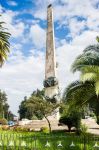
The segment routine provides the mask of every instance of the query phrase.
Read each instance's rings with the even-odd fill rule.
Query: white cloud
[[[85,29],[86,25],[86,21],[85,20],[81,21],[78,21],[77,18],[73,18],[69,20],[69,25],[70,33],[73,38],[78,35],[80,34],[78,33],[82,34],[80,33]]]
[[[96,41],[96,37],[98,34],[98,32],[94,31],[87,30],[89,31],[84,31],[82,34],[75,37],[72,42],[73,46],[76,45],[79,47],[80,46],[83,48],[90,44],[91,45],[97,43]]]
[[[18,5],[15,1],[11,0],[8,0],[7,3],[8,5],[13,6],[17,6]]]
[[[14,19],[18,14],[18,12],[14,12],[10,10],[5,10],[4,12],[2,7],[1,6],[2,10],[1,8],[2,15],[1,18],[0,16],[1,20],[5,22],[4,27],[7,28],[8,28],[8,30],[11,34],[12,37],[17,38],[18,36],[18,38],[23,36],[24,30],[25,30],[25,26],[23,22],[19,21],[15,22],[17,21]]]
[[[23,56],[23,54],[19,51],[14,52],[14,55],[10,56],[9,59],[9,63],[6,63],[0,71],[0,78],[1,86],[0,86],[3,91],[4,89],[8,96],[8,100],[11,107],[11,110],[16,113],[16,110],[18,110],[18,106],[24,97],[26,95],[30,95],[33,91],[34,90],[41,87],[44,77],[44,54],[40,53],[42,52],[37,53],[37,56],[36,56],[32,54],[28,57]]]
[[[99,21],[99,17],[98,12],[99,14],[99,9],[96,9],[95,4],[96,6],[97,0],[94,1],[94,2],[91,0],[86,0],[88,1],[84,0],[83,1],[75,0],[59,0],[65,5],[62,5],[57,1],[54,0],[52,3],[53,3],[54,11],[54,20],[59,22],[60,26],[62,25],[66,26],[70,24],[72,28],[74,29],[70,28],[72,33],[72,31],[76,33],[77,27],[79,31],[80,27],[81,28],[83,29],[85,25],[86,23],[86,25],[90,30],[94,30],[99,31],[99,26],[98,28]],[[39,4],[40,4],[37,8],[37,10],[33,13],[34,17],[39,18],[43,20],[44,19],[46,19],[46,9],[47,3],[43,5],[43,3],[44,1],[39,0]],[[78,23],[75,19],[75,22],[72,18],[76,16],[79,16],[85,18],[86,20],[80,22],[80,20]],[[74,28],[73,26],[74,23]]]
[[[32,25],[30,29],[30,38],[31,38],[33,43],[36,47],[38,49],[45,47],[46,35],[46,33],[44,29],[42,28],[37,24],[33,25]]]

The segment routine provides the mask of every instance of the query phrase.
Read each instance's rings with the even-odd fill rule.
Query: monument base
[[[47,97],[52,98],[54,94],[55,95],[58,95],[59,91],[58,86],[53,86],[51,87],[45,88],[45,96],[49,96]]]

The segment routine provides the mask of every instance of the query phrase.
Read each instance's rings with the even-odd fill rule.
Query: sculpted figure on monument
[[[49,77],[48,79],[44,81],[44,87],[47,87],[45,88],[50,87],[57,85],[58,85],[58,81],[56,77]]]

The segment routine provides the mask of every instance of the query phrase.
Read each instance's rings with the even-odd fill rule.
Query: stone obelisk
[[[54,34],[54,29],[53,16],[53,12],[52,5],[49,5],[47,8],[47,29],[46,44],[46,54],[45,69],[45,79],[44,83],[45,91],[45,95],[46,99],[47,99],[54,103],[55,101],[55,103],[59,101],[59,88],[58,81],[56,73],[56,60],[55,49]]]

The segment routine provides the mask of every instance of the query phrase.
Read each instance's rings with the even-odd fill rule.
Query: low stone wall
[[[28,128],[33,129],[36,131],[38,131],[43,127],[48,127],[48,122],[44,119],[42,120],[29,120],[31,121],[27,123],[27,122],[23,124],[23,120],[22,123],[20,120],[20,125]],[[67,129],[67,127],[65,126],[58,126],[58,121],[56,120],[50,120],[51,126],[53,131],[54,130],[58,130]]]

